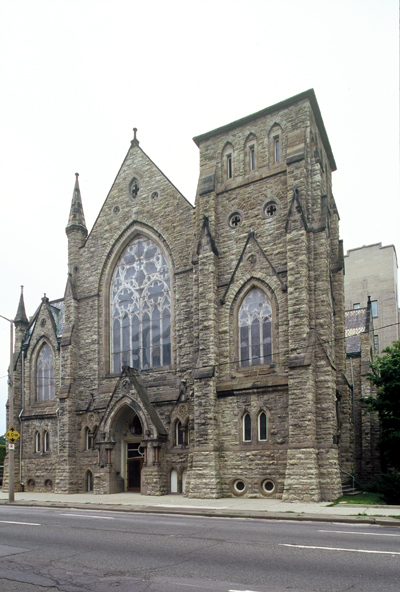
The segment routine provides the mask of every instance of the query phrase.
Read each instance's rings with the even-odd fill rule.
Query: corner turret
[[[79,257],[79,253],[78,249],[84,245],[88,233],[85,221],[78,179],[79,174],[75,173],[76,177],[68,223],[66,229],[66,233],[68,237],[68,264],[69,272],[72,273]]]
[[[20,345],[25,335],[27,329],[29,325],[29,321],[26,314],[25,309],[23,293],[23,286],[21,286],[21,293],[18,307],[16,315],[14,319],[15,331],[15,343],[18,347]]]

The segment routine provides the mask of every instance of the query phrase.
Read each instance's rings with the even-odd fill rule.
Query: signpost
[[[6,431],[5,436],[10,443],[13,444],[17,441],[20,436],[19,432],[12,426]]]
[[[15,433],[19,435],[13,440],[9,440],[10,443],[8,451],[9,463],[9,502],[14,502],[14,475],[15,471],[14,466],[14,443],[20,435],[13,426],[14,418],[14,406],[13,383],[13,329],[14,325],[12,320],[0,315],[0,317],[4,319],[10,323],[10,351],[9,374],[8,383],[9,387],[8,400],[8,414],[9,428],[6,433],[7,440],[8,439],[7,434],[10,432],[11,437],[15,436]],[[13,448],[10,447],[12,444]]]

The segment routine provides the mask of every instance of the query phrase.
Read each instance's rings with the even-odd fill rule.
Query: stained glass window
[[[53,399],[55,394],[54,367],[54,359],[51,348],[48,344],[45,344],[40,351],[37,362],[37,400],[46,400]]]
[[[140,236],[133,241],[124,252],[116,267],[111,284],[111,343],[112,365],[114,373],[119,373],[124,364],[139,370],[155,367],[167,366],[171,364],[171,313],[170,290],[170,274],[167,262],[162,252],[154,242],[146,237]]]
[[[239,362],[242,367],[272,363],[272,313],[271,304],[266,294],[260,288],[253,288],[245,297],[239,311]]]

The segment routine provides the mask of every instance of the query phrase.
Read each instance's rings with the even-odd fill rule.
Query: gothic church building
[[[35,314],[28,321],[22,295],[15,320],[16,340],[14,363],[14,424],[22,435],[15,448],[15,488],[36,491],[113,493],[129,490],[148,495],[179,493],[195,498],[246,496],[312,501],[333,500],[341,494],[341,470],[350,472],[352,465],[349,385],[345,378],[343,256],[338,227],[339,217],[332,192],[331,173],[337,168],[313,89],[195,138],[200,154],[200,172],[194,208],[141,148],[136,135],[90,234],[86,227],[77,175],[68,224],[68,276],[64,298],[50,301],[45,296]]]

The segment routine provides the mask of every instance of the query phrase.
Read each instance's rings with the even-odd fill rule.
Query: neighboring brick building
[[[344,281],[346,310],[356,309],[365,307],[370,296],[372,315],[374,322],[375,335],[374,348],[376,353],[381,353],[383,349],[399,338],[398,281],[398,267],[396,251],[393,245],[382,246],[382,242],[347,251],[345,258],[345,277]]]
[[[15,419],[22,435],[14,458],[24,486],[35,490],[115,492],[127,489],[153,495],[184,491],[190,497],[267,496],[293,500],[333,500],[341,493],[341,468],[349,473],[353,466],[350,384],[345,379],[343,260],[336,205],[331,190],[331,172],[337,169],[313,90],[306,92],[194,139],[200,150],[200,175],[194,208],[140,148],[136,135],[91,232],[87,233],[77,177],[67,229],[69,273],[64,299],[51,302],[45,297],[29,323],[26,317],[22,296],[16,319],[16,352],[14,377]],[[18,467],[20,442],[22,446],[22,467]]]

